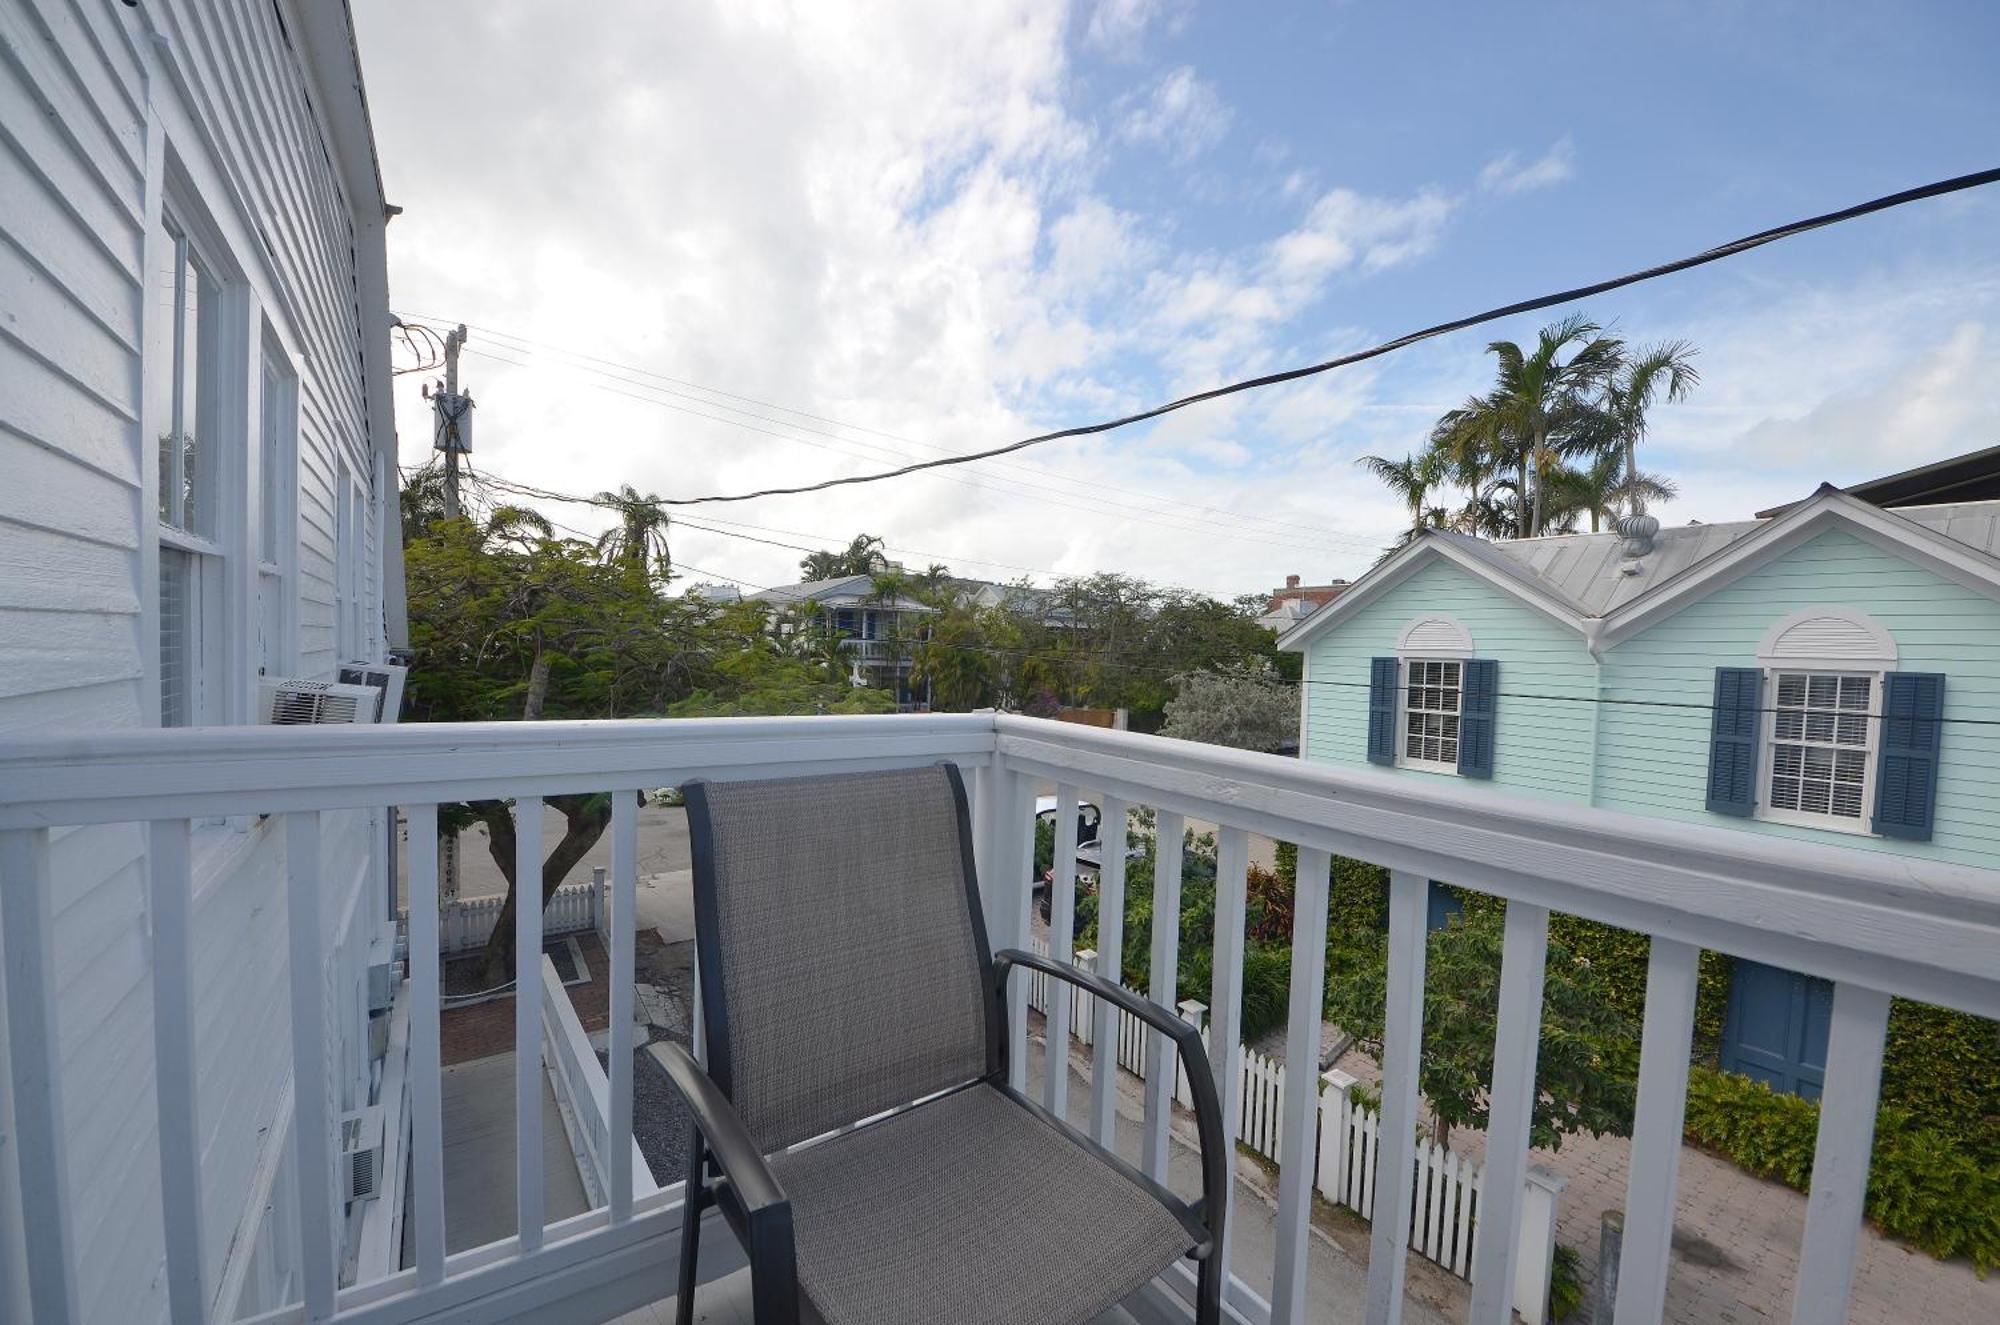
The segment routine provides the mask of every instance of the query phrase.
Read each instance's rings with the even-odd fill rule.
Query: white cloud
[[[1523,164],[1517,152],[1511,150],[1489,161],[1479,173],[1478,186],[1483,191],[1508,195],[1526,192],[1558,184],[1571,179],[1575,173],[1573,140],[1567,135],[1555,142],[1542,156]]]
[[[1200,78],[1191,67],[1182,66],[1167,73],[1146,96],[1125,108],[1117,133],[1128,142],[1155,144],[1165,149],[1178,160],[1188,161],[1218,143],[1227,133],[1234,115],[1212,86]]]
[[[1191,0],[1099,0],[1092,10],[1085,29],[1085,43],[1091,47],[1120,59],[1137,59],[1149,30],[1157,24],[1172,36],[1186,24]]]

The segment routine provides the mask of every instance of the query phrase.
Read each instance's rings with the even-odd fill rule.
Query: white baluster
[[[1661,1320],[1667,1283],[1678,1166],[1684,1127],[1686,1084],[1696,1000],[1699,950],[1691,945],[1655,936],[1652,941],[1643,1025],[1636,1114],[1629,1163],[1627,1201],[1614,1325],[1656,1325]]]
[[[1366,1313],[1366,1325],[1396,1325],[1401,1316],[1413,1192],[1409,1177],[1415,1153],[1423,1009],[1428,882],[1423,876],[1402,871],[1391,871],[1389,956],[1377,1170],[1389,1179],[1377,1183],[1371,1207],[1372,1228]]]
[[[1049,957],[1060,966],[1072,964],[1077,840],[1078,791],[1072,784],[1058,784],[1056,798],[1049,919]],[[1060,991],[1052,991],[1045,1012],[1046,1059],[1043,1106],[1058,1119],[1066,1117],[1070,1031],[1075,987],[1065,984]]]
[[[1272,1309],[1272,1325],[1297,1325],[1304,1320],[1311,1197],[1315,1176],[1315,1138],[1319,1124],[1318,1074],[1324,982],[1330,860],[1328,851],[1303,846],[1297,851],[1289,1014],[1286,1043],[1286,1089],[1283,1107]]]
[[[1247,836],[1241,828],[1223,827],[1219,834],[1213,942],[1209,1048],[1211,1068],[1222,1097],[1223,1137],[1239,1137],[1242,1105],[1242,1064],[1241,1021],[1248,858]],[[1230,1252],[1234,1240],[1229,1212],[1234,1209],[1234,1181],[1227,1184],[1223,1245],[1218,1251],[1217,1267],[1226,1286],[1230,1269]]]
[[[1520,1222],[1523,1187],[1527,1173],[1545,976],[1548,917],[1547,909],[1515,900],[1507,903],[1486,1161],[1492,1198],[1481,1217],[1496,1229],[1515,1229]],[[1518,1240],[1509,1236],[1488,1239],[1474,1268],[1469,1321],[1473,1325],[1510,1325]]]
[[[634,1183],[632,1125],[637,833],[638,797],[633,790],[619,790],[612,795],[612,851],[609,941],[610,950],[609,1039],[609,1111],[606,1153],[610,1172],[608,1201],[611,1223],[618,1224],[630,1218]]]
[[[517,798],[514,812],[516,836],[515,997],[517,1227],[520,1250],[524,1255],[541,1247],[545,1217],[542,1122],[542,948],[543,802],[537,795]]]
[[[5,960],[5,1034],[15,1136],[6,1140],[16,1153],[25,1221],[20,1231],[26,1252],[26,1294],[35,1321],[69,1325],[80,1318],[71,1226],[65,1121],[60,1085],[61,1056],[55,1009],[53,916],[48,829],[0,830],[0,954]],[[15,1300],[9,1288],[0,1305]]]
[[[1888,994],[1840,981],[1834,987],[1824,1086],[1805,1231],[1795,1289],[1793,1325],[1844,1325],[1848,1316],[1858,1238],[1864,1213],[1890,1003]]]
[[[325,999],[324,919],[321,906],[320,815],[316,810],[286,814],[285,834],[295,1118],[294,1129],[299,1172],[298,1199],[303,1299],[308,1321],[328,1320],[334,1311],[338,1249],[334,1217],[340,1195],[335,1183],[336,1157]]]
[[[1179,813],[1159,812],[1156,819],[1149,995],[1161,1008],[1175,1008],[1177,1001],[1177,969],[1180,922],[1184,819]],[[1168,1175],[1169,1139],[1173,1100],[1177,1093],[1180,1068],[1177,1048],[1164,1033],[1149,1033],[1149,1053],[1145,1099],[1143,1170],[1156,1181],[1164,1183]]]
[[[413,1157],[412,1166],[414,1237],[419,1284],[436,1284],[443,1279],[446,1241],[443,1189],[441,1094],[439,881],[436,806],[426,804],[407,807],[409,916],[410,1052]]]
[[[198,1108],[191,931],[192,884],[189,822],[183,819],[149,824],[149,877],[152,930],[155,1078],[168,1294],[171,1319],[178,1325],[198,1325],[206,1319],[208,1294],[204,1271],[200,1161],[202,1150]]]
[[[1122,954],[1124,942],[1125,870],[1128,806],[1124,801],[1107,796],[1103,801],[1100,823],[1100,869],[1098,889],[1097,974],[1115,985],[1122,983]],[[1120,1009],[1110,1001],[1096,1000],[1095,1014],[1091,1122],[1092,1137],[1109,1148],[1115,1139],[1116,1106],[1119,1090],[1119,1051],[1123,1021]]]

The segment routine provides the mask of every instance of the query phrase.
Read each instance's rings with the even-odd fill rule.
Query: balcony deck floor
[[[740,1270],[697,1289],[695,1319],[698,1325],[754,1325],[751,1303],[749,1270]],[[1093,1325],[1185,1325],[1190,1317],[1183,1311],[1177,1311],[1160,1289],[1149,1288],[1096,1319]],[[674,1325],[676,1302],[670,1298],[616,1318],[610,1325]]]

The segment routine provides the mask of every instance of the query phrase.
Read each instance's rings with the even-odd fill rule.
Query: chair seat
[[[1196,1245],[1177,1213],[1094,1150],[993,1086],[980,1083],[855,1132],[770,1161],[792,1205],[798,1277],[805,1302],[826,1325],[1022,1325],[1089,1321],[1151,1280]]]

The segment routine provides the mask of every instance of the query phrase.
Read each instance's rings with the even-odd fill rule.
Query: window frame
[[[1458,753],[1462,732],[1465,668],[1470,657],[1452,654],[1417,653],[1399,656],[1395,740],[1395,767],[1435,774],[1461,777]],[[1460,724],[1458,734],[1448,738],[1440,736],[1440,740],[1450,739],[1454,754],[1449,761],[1428,759],[1408,754],[1410,706],[1411,672],[1413,665],[1448,664],[1457,668],[1457,685],[1434,687],[1454,690],[1457,696],[1457,707],[1447,715],[1445,710],[1415,709],[1416,713],[1433,713],[1454,718]]]
[[[254,508],[250,513],[250,556],[255,594],[251,639],[253,673],[265,676],[293,676],[298,668],[297,588],[298,536],[298,478],[300,418],[300,364],[285,348],[268,320],[263,321],[258,351],[255,455]]]
[[[1765,695],[1759,722],[1759,773],[1754,818],[1767,822],[1860,836],[1877,837],[1873,824],[1881,732],[1884,679],[1888,668],[1848,660],[1840,662],[1801,660],[1764,661]],[[1779,680],[1785,674],[1805,676],[1809,687],[1813,677],[1869,680],[1868,706],[1863,713],[1865,740],[1860,747],[1799,739],[1781,741],[1777,733]],[[1773,803],[1773,782],[1777,775],[1777,754],[1780,743],[1808,748],[1860,749],[1863,763],[1859,815],[1852,818],[1827,812],[1780,807]]]
[[[214,726],[231,720],[232,653],[229,626],[232,591],[235,469],[240,463],[229,407],[231,377],[226,368],[240,292],[196,203],[181,189],[169,187],[154,227],[170,247],[171,287],[164,295],[174,323],[166,344],[155,347],[149,336],[144,374],[167,374],[166,419],[149,419],[147,463],[161,484],[150,513],[155,533],[158,567],[149,586],[156,673],[153,701],[159,726]],[[184,712],[168,712],[165,582],[171,558],[185,561],[183,646]],[[177,497],[186,481],[184,449],[177,444],[164,454],[161,445],[186,433],[186,389],[193,382],[197,445],[193,529],[182,524],[187,509]],[[201,282],[192,347],[184,281],[190,272]],[[163,293],[149,287],[149,302]],[[188,354],[196,355],[190,375]]]

